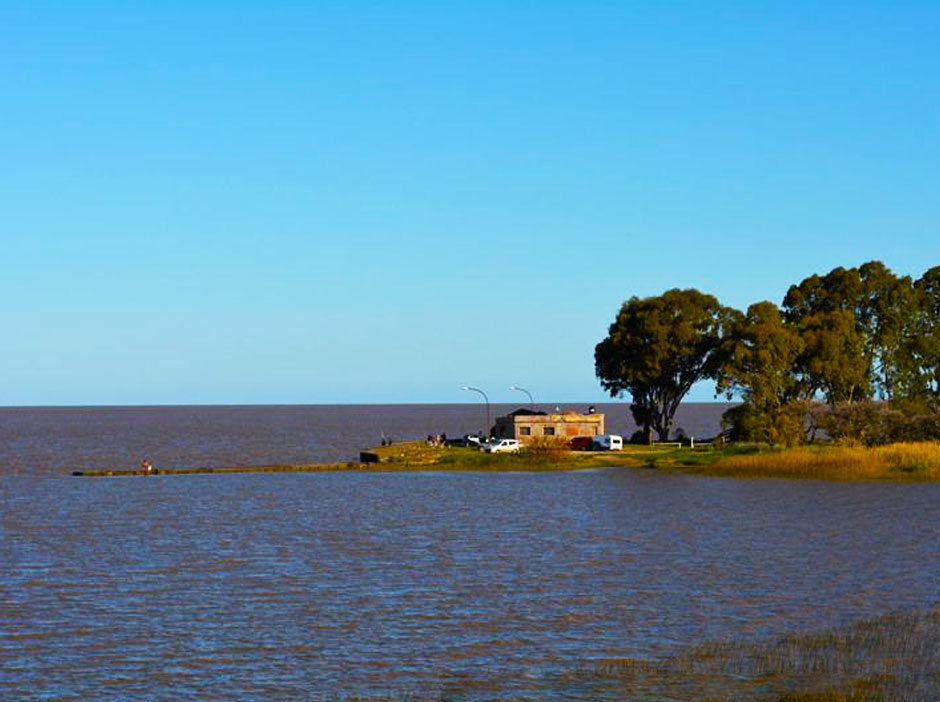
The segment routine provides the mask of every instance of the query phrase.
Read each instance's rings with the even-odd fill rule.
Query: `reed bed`
[[[777,640],[752,643],[729,642],[700,645],[664,659],[647,661],[626,659],[594,662],[556,682],[561,689],[574,693],[593,688],[604,699],[635,700],[773,700],[789,702],[859,702],[866,699],[887,702],[934,702],[940,698],[940,611],[933,609],[926,612],[909,611],[861,621],[845,629],[810,635],[790,635]]]
[[[721,457],[714,463],[700,470],[711,474],[744,477],[779,477],[836,480],[909,480],[940,481],[940,442],[905,442],[870,448],[858,446],[814,446],[772,450]]]

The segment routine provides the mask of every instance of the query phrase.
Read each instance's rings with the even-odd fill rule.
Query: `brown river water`
[[[357,460],[360,449],[378,446],[384,436],[398,441],[445,433],[452,437],[483,430],[488,415],[482,402],[475,404],[250,406],[35,408],[0,408],[0,473],[21,472],[31,475],[47,472],[60,473],[73,469],[123,469],[136,467],[143,456],[151,459],[155,467],[236,466],[271,464],[298,464]],[[721,413],[730,405],[717,403],[698,403],[680,407],[675,427],[696,438],[715,436],[720,430]],[[636,429],[626,404],[596,404],[597,411],[606,413],[607,431],[629,436]],[[557,405],[536,405],[536,409],[586,410],[586,402]],[[493,404],[490,410],[491,420],[514,409],[519,405]]]
[[[312,413],[302,408],[167,408],[90,410],[3,410],[0,488],[0,700],[489,700],[622,699],[603,681],[566,674],[600,659],[655,658],[699,642],[770,637],[818,629],[902,609],[934,606],[940,593],[940,485],[718,479],[624,468],[577,473],[306,473],[74,478],[62,468],[126,464],[146,449],[158,464],[305,462],[352,450],[315,432],[301,433]],[[460,407],[449,406],[410,433],[459,432]],[[405,438],[409,428],[386,417],[368,421]],[[163,446],[151,422],[161,414],[166,427]],[[390,412],[359,407],[360,416]]]

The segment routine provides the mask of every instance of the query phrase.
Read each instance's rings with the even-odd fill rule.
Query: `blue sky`
[[[694,286],[733,306],[784,296],[787,286],[812,273],[877,258],[899,273],[916,276],[940,261],[940,6],[935,2],[772,3],[477,2],[462,3],[4,2],[0,15],[0,404],[474,402],[460,385],[484,387],[494,401],[518,401],[507,386],[517,382],[545,401],[605,399],[593,374],[593,351],[625,298]],[[710,400],[714,393],[705,385],[691,399]]]

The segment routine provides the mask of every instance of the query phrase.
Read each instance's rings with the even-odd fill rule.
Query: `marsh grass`
[[[630,445],[625,446],[620,456],[626,459],[631,459],[638,465],[650,468],[662,468],[683,467],[692,468],[711,465],[724,458],[740,455],[750,455],[760,451],[759,446],[752,444],[735,444],[717,448],[706,446],[699,446],[694,449],[687,447],[679,447],[665,448],[656,446]],[[604,455],[603,460],[608,460],[608,456],[612,458],[617,454]]]
[[[762,451],[755,453],[722,456],[704,471],[712,474],[745,477],[782,477],[836,480],[913,480],[940,481],[940,442],[905,442],[870,448],[857,446],[814,446]]]
[[[786,449],[769,449],[743,443],[720,448],[702,447],[697,449],[630,445],[621,452],[586,453],[568,450],[559,442],[537,443],[517,453],[488,454],[473,448],[427,446],[425,442],[407,442],[372,450],[381,462],[229,467],[163,468],[154,471],[155,475],[206,473],[363,471],[388,472],[424,470],[509,471],[567,471],[622,466],[669,470],[676,469],[711,475],[748,478],[792,478],[854,481],[871,480],[940,481],[940,442],[899,443],[878,447],[819,445]],[[99,476],[140,475],[140,470],[74,471],[72,475]]]
[[[663,659],[646,661],[628,659],[597,661],[558,681],[561,687],[577,690],[587,686],[621,700],[671,699],[684,700],[784,700],[788,702],[851,702],[877,700],[888,702],[931,702],[940,699],[940,611],[934,609],[927,612],[905,612],[861,621],[847,628],[810,635],[792,635],[777,640],[752,643],[729,642],[700,645]]]
[[[593,467],[585,458],[567,450],[563,444],[549,440],[532,444],[515,453],[486,453],[474,448],[448,448],[442,450],[435,464],[442,469],[504,471],[565,471]]]

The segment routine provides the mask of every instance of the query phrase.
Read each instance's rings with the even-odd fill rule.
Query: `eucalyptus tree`
[[[811,398],[817,391],[822,393],[829,404],[862,400],[870,397],[869,364],[864,352],[864,339],[857,329],[854,318],[850,312],[842,310],[810,315],[800,320],[799,332],[803,342],[803,350],[796,362],[796,373],[800,379],[804,397]]]
[[[632,297],[622,305],[606,337],[595,347],[595,370],[602,386],[613,398],[628,392],[632,398],[631,411],[638,426],[642,427],[647,438],[654,429],[662,441],[667,439],[679,404],[696,382],[715,377],[721,365],[722,351],[722,329],[729,316],[729,310],[721,306],[716,298],[693,289],[672,289],[658,296],[645,298]]]
[[[830,403],[874,398],[891,399],[895,395],[902,367],[905,363],[903,343],[915,294],[909,277],[898,278],[881,261],[870,261],[857,268],[836,268],[823,276],[813,275],[790,287],[783,302],[786,320],[796,326],[804,338],[804,352],[796,362],[796,370],[808,394],[822,392]]]
[[[871,261],[858,268],[862,286],[856,319],[864,335],[866,348],[865,352],[870,364],[869,372],[872,390],[881,399],[890,400],[905,394],[899,383],[909,362],[904,340],[913,331],[912,327],[916,314],[916,296],[912,280],[909,276],[898,277],[879,261]]]
[[[858,269],[846,269],[838,266],[824,276],[814,274],[806,278],[798,284],[790,286],[783,302],[785,316],[788,322],[797,322],[804,317],[816,314],[840,311],[848,311],[854,315],[858,301],[861,297],[862,285]]]
[[[914,285],[914,296],[916,303],[911,311],[912,322],[904,342],[907,353],[906,379],[912,399],[927,401],[936,408],[940,402],[940,265],[927,270]]]
[[[803,432],[800,420],[787,410],[788,404],[799,398],[800,385],[794,373],[795,362],[804,349],[804,340],[794,325],[786,322],[777,306],[770,302],[765,301],[750,305],[744,314],[737,312],[732,315],[723,344],[725,351],[723,362],[717,375],[716,390],[730,399],[738,395],[747,406],[750,438],[763,441],[792,443]]]

